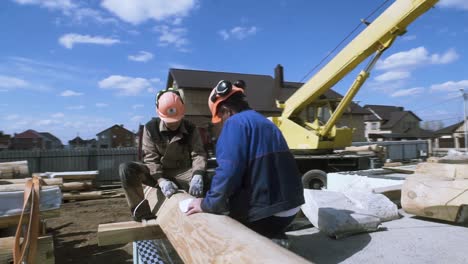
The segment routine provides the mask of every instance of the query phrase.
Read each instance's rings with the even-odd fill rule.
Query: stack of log
[[[119,197],[123,197],[124,195],[121,191],[117,190],[99,190],[94,183],[99,171],[71,171],[69,172],[48,172],[39,174],[43,179],[54,180],[61,180],[60,189],[61,187],[64,202],[73,201],[91,200],[98,199]]]

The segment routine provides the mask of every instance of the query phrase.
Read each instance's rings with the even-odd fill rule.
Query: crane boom
[[[285,135],[291,149],[331,149],[337,146],[351,145],[352,131],[338,131],[335,126],[336,122],[346,108],[351,102],[353,97],[368,77],[368,72],[361,72],[345,98],[337,107],[338,113],[334,113],[325,127],[311,124],[298,124],[290,120],[299,115],[309,104],[315,101],[362,62],[374,53],[378,56],[391,45],[397,37],[405,33],[408,25],[436,4],[439,0],[397,0],[392,4],[364,30],[358,35],[327,64],[300,88],[281,106],[283,109],[281,117],[272,118]],[[341,133],[343,137],[339,139],[334,139]]]

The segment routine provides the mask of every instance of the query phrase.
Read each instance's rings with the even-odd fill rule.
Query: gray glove
[[[196,197],[200,197],[202,195],[203,191],[203,179],[202,175],[197,174],[193,176],[191,181],[190,183],[189,194]]]
[[[160,180],[159,186],[161,189],[161,190],[165,197],[169,198],[171,196],[175,193],[176,193],[178,189],[177,185],[173,182],[168,180],[162,180],[161,182]]]

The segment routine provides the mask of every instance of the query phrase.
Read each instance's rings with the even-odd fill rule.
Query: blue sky
[[[10,134],[30,129],[55,134],[65,143],[78,135],[86,139],[95,137],[96,133],[115,124],[123,124],[130,130],[136,130],[139,123],[144,123],[154,115],[154,93],[165,86],[169,67],[272,75],[276,64],[284,65],[286,81],[299,81],[357,25],[360,19],[368,15],[384,1],[366,0],[343,1],[275,0],[263,1],[191,0],[91,0],[87,1],[57,0],[3,0],[0,4],[0,31],[2,35],[0,43],[0,130]],[[425,14],[409,27],[406,35],[398,39],[380,60],[367,83],[361,89],[355,99],[360,104],[382,104],[402,106],[413,111],[424,121],[437,122],[441,119],[447,126],[463,119],[463,102],[459,88],[468,88],[468,0],[442,0],[436,7]],[[362,65],[334,88],[343,94]]]

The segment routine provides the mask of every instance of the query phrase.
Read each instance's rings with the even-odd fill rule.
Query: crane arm
[[[374,53],[384,50],[390,46],[395,38],[401,34],[405,33],[407,26],[420,16],[426,12],[438,2],[438,0],[398,0],[389,7],[363,31],[357,36],[340,52],[326,65],[287,100],[282,107],[284,107],[281,118],[286,119],[296,115],[301,112],[304,108],[332,87],[364,60]],[[350,94],[347,99],[350,102],[359,88],[361,87],[368,75],[368,73],[361,80],[356,82],[357,86],[353,85],[351,89],[355,88],[353,93]],[[337,119],[335,117],[333,122],[328,122],[328,131],[333,126]]]

